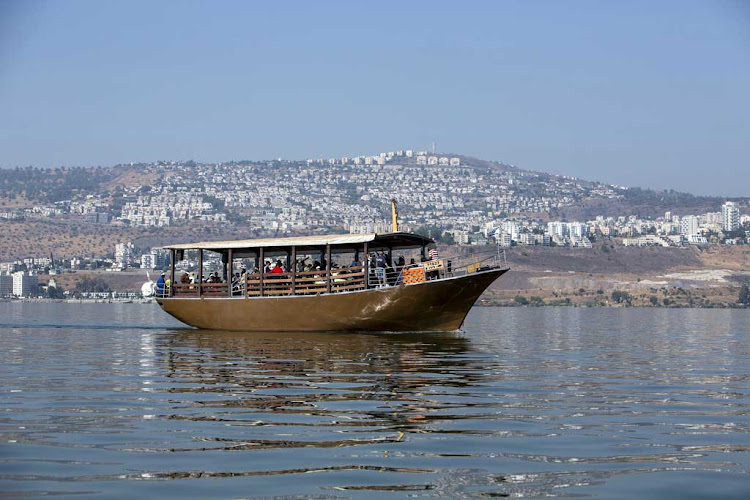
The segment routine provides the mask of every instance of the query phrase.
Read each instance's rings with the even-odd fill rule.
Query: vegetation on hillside
[[[113,169],[75,167],[71,168],[63,167],[52,169],[42,169],[30,167],[22,168],[17,167],[13,169],[0,169],[0,198],[8,198],[12,200],[21,195],[30,200],[52,202],[69,200],[79,193],[93,193],[98,191],[101,184],[110,180],[114,177]]]

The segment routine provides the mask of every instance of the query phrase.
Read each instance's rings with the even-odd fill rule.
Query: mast
[[[393,198],[391,199],[392,217],[392,232],[398,232],[398,223],[397,219],[398,215],[397,211],[396,200],[397,199]]]

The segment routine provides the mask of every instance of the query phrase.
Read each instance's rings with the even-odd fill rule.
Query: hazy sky
[[[750,196],[750,1],[643,1],[333,2],[216,2],[0,1],[0,166],[110,165],[123,162],[174,159],[206,161],[347,156],[399,149],[422,149],[435,140],[440,151],[474,155],[523,167],[633,186],[672,188],[703,194]]]

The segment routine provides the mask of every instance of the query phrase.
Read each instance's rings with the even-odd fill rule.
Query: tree
[[[94,278],[84,277],[76,281],[75,290],[82,293],[89,292],[110,292],[111,289],[108,283],[101,278]]]
[[[529,303],[528,298],[527,300],[524,296],[518,295],[514,299],[516,303],[520,305],[528,305]]]
[[[455,241],[452,233],[446,232],[442,234],[442,243],[448,245],[454,245]]]
[[[631,299],[630,295],[627,292],[616,290],[612,292],[612,300],[616,303],[629,303]]]
[[[739,296],[739,303],[745,306],[750,306],[750,288],[747,284],[743,284],[740,289]]]
[[[48,298],[53,299],[60,299],[64,298],[64,294],[62,288],[55,286],[48,286],[47,289],[47,294]]]

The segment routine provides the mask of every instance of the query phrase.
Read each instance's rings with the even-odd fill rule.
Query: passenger
[[[395,279],[395,284],[399,286],[402,282],[402,273],[406,266],[405,258],[400,255],[396,262],[395,269],[394,268],[396,278]]]
[[[309,257],[304,257],[306,258],[300,259],[297,262],[297,272],[304,272],[306,267],[305,262],[305,261],[309,260]]]
[[[274,267],[270,270],[271,275],[272,274],[280,274],[284,272],[283,269],[281,260],[277,260]]]
[[[438,252],[436,246],[431,246],[428,252],[429,261],[438,261]],[[427,273],[427,279],[429,280],[438,279],[440,276],[440,271],[436,269]]]
[[[165,296],[165,276],[166,276],[164,272],[163,271],[157,280],[156,285],[157,294],[160,298],[161,297]]]
[[[327,283],[325,275],[326,273],[327,272],[318,265],[314,269],[316,272],[313,276],[315,279],[314,283],[318,285],[323,285]]]
[[[405,267],[406,265],[405,259],[403,255],[402,255],[400,256],[399,256],[396,262],[395,270],[400,273]]]
[[[428,252],[428,256],[430,261],[433,261],[438,260],[438,251],[436,247],[437,246],[431,246],[431,247]]]
[[[376,257],[376,276],[380,287],[387,285],[386,278],[386,261],[385,257],[382,252],[379,252]]]
[[[373,251],[369,256],[367,256],[366,262],[367,272],[370,277],[370,279],[375,280],[376,278],[376,255]]]

